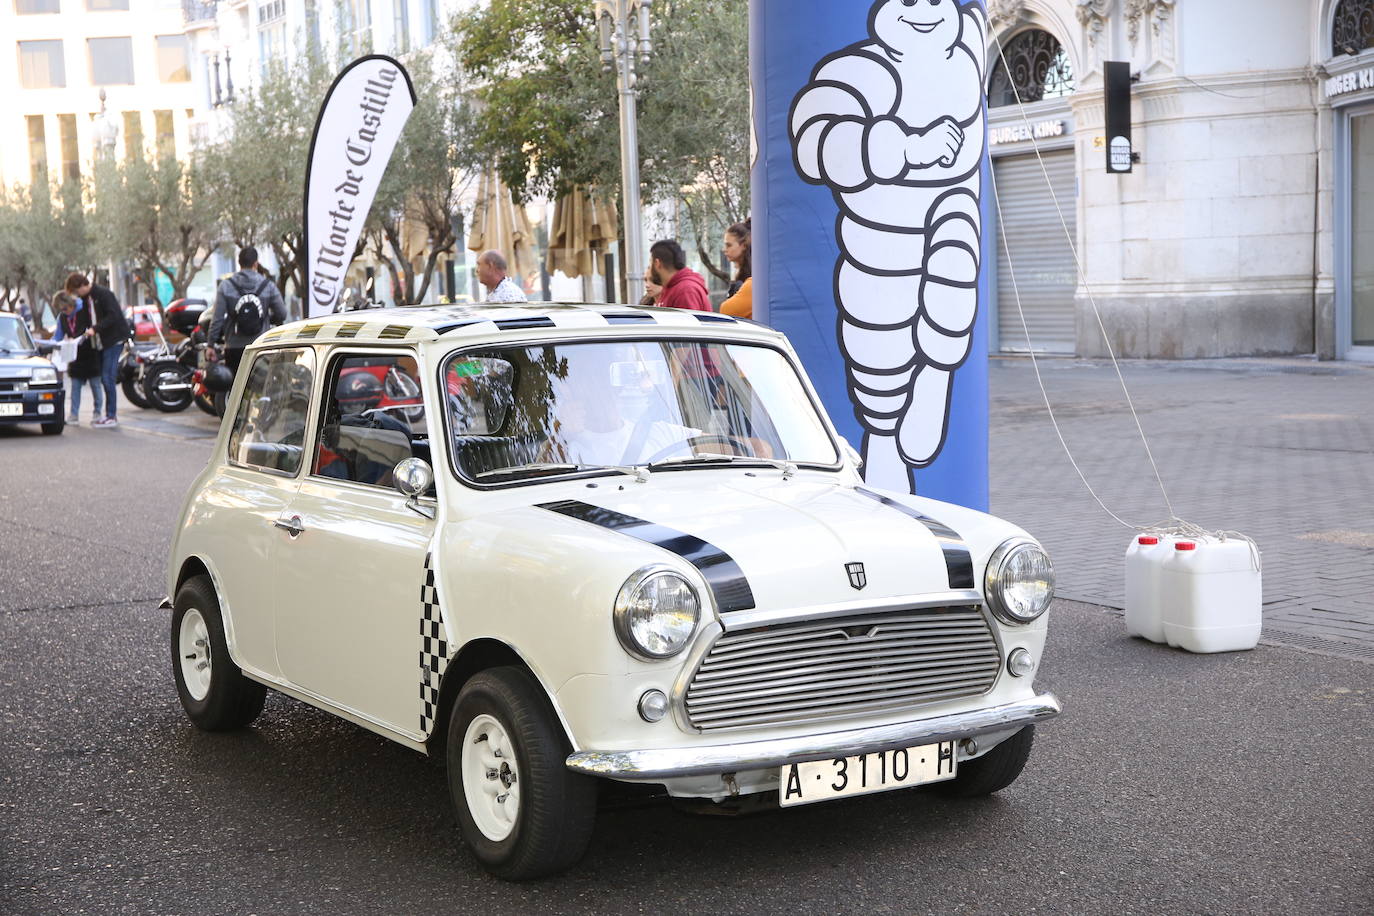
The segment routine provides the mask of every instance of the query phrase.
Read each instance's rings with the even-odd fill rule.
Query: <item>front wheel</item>
[[[61,435],[65,427],[65,420],[60,418],[56,421],[41,424],[42,433],[46,435]]]
[[[171,624],[171,647],[174,676],[180,700],[188,716],[195,725],[205,731],[233,730],[251,724],[264,707],[266,687],[247,678],[229,655],[218,601],[212,584],[206,575],[187,580],[177,592]]]
[[[148,402],[156,409],[163,412],[179,412],[187,408],[192,402],[192,383],[189,371],[174,360],[165,360],[154,363],[146,370],[143,386],[143,392]]]
[[[1034,726],[1027,726],[1003,741],[982,757],[960,764],[956,778],[950,781],[936,784],[937,790],[945,795],[964,798],[990,795],[1006,787],[1016,780],[1023,770],[1028,759],[1033,742]]]
[[[121,388],[125,397],[130,403],[139,408],[146,409],[151,406],[141,389],[140,381],[136,375],[130,374],[121,380]]]
[[[525,671],[512,667],[500,667],[477,674],[463,687],[453,708],[448,734],[447,762],[450,791],[464,839],[482,865],[495,876],[511,880],[532,879],[563,870],[581,858],[590,839],[595,818],[597,787],[593,778],[571,772],[564,766],[570,747],[541,688]]]
[[[221,415],[216,405],[216,400],[214,394],[203,388],[204,387],[199,385],[193,399],[196,407],[206,414],[217,417]]]

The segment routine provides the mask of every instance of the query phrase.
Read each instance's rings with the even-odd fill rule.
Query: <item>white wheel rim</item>
[[[490,715],[482,714],[472,720],[465,733],[460,766],[467,807],[476,825],[485,837],[496,842],[506,839],[514,830],[519,814],[521,788],[514,745],[502,724]]]
[[[212,675],[210,643],[205,619],[199,610],[193,608],[186,611],[181,621],[178,643],[180,669],[187,692],[196,701],[203,700],[208,694]]]

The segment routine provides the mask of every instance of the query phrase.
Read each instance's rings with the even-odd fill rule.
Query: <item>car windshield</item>
[[[35,349],[27,328],[21,320],[14,316],[0,316],[0,350],[7,351],[30,351]]]
[[[836,447],[791,364],[781,352],[765,346],[677,341],[592,342],[492,348],[455,354],[444,366],[444,381],[454,462],[462,476],[485,483],[612,467],[691,467],[697,465],[795,463],[831,466],[839,460]]]

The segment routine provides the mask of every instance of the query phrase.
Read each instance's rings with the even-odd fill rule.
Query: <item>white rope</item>
[[[1222,530],[1211,531],[1184,520],[1176,514],[1122,372],[1083,266],[1081,259],[1047,169],[1018,88],[1013,80],[1009,80],[1022,119],[1075,263],[1076,273],[1091,306],[1105,345],[1170,517],[1163,522],[1142,526],[1128,523],[1110,509],[1094,490],[1072,454],[1059,424],[1044,384],[1022,304],[1006,232],[994,169],[989,168],[1003,251],[1006,257],[1017,310],[1037,383],[1059,442],[1080,480],[1099,507],[1120,524],[1135,531],[1173,537],[1213,538],[1223,543],[1233,538],[1249,543],[1253,567],[1259,571],[1261,561],[1259,547],[1253,539],[1239,532]],[[1011,73],[1000,38],[993,34],[999,57],[1007,74]]]

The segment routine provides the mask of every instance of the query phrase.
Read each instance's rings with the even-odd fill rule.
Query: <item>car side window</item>
[[[341,355],[331,364],[320,420],[320,431],[311,474],[385,488],[394,487],[394,466],[404,459],[416,457],[431,461],[426,411],[420,387],[418,366],[414,355],[404,354]]]
[[[301,467],[315,367],[314,351],[310,348],[267,351],[257,354],[251,365],[229,436],[228,453],[230,460],[239,464],[294,476]]]

